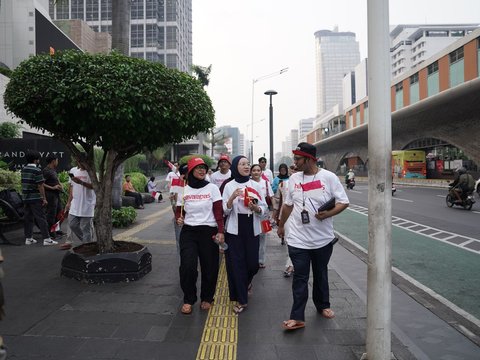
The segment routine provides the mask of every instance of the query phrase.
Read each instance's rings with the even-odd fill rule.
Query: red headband
[[[301,156],[310,158],[316,161],[317,159],[317,158],[310,154],[302,151],[300,150],[292,150],[293,154]]]

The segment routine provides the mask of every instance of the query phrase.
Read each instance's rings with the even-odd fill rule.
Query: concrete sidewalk
[[[60,263],[64,253],[56,248],[39,246],[3,246],[5,278],[3,282],[6,295],[6,319],[0,323],[0,331],[8,347],[9,359],[183,359],[202,358],[199,349],[205,338],[205,329],[214,311],[204,312],[195,304],[193,313],[187,317],[179,312],[183,297],[178,278],[178,260],[169,203],[146,204],[146,210],[139,210],[137,224],[126,230],[114,230],[118,237],[147,244],[153,256],[153,271],[137,282],[99,285],[88,284],[60,277]],[[332,308],[336,311],[336,318],[328,321],[317,314],[310,300],[306,312],[306,328],[288,334],[281,329],[282,320],[288,319],[291,303],[291,278],[282,277],[287,250],[273,233],[268,240],[266,268],[260,270],[254,281],[254,286],[248,310],[237,317],[228,312],[218,315],[218,319],[234,318],[236,329],[232,333],[231,359],[359,359],[365,349],[366,319],[365,293],[363,289],[366,279],[366,265],[349,251],[337,243],[331,263],[330,274]],[[399,289],[394,286],[392,350],[398,359],[479,359],[479,348]],[[220,299],[212,309],[221,308]],[[22,232],[6,234],[22,237]]]

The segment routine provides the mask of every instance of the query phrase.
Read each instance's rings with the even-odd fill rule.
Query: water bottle
[[[226,242],[222,243],[220,243],[218,237],[219,237],[217,233],[216,235],[212,237],[214,241],[219,247],[219,249],[224,250],[222,251],[226,251],[228,248],[228,244]]]

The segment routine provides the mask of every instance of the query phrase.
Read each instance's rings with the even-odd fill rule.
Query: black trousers
[[[26,238],[32,238],[33,232],[34,220],[36,220],[38,226],[41,232],[43,239],[50,239],[49,230],[46,219],[44,209],[41,202],[40,201],[31,203],[24,202],[24,233]]]
[[[137,192],[132,192],[127,190],[126,192],[125,190],[125,196],[135,197],[135,203],[136,207],[143,206],[143,199],[141,194]]]
[[[183,225],[180,234],[180,266],[179,270],[181,287],[184,294],[184,303],[189,304],[194,304],[197,300],[197,289],[196,285],[198,276],[198,260],[200,260],[201,276],[201,286],[200,297],[201,301],[212,302],[214,298],[219,269],[219,248],[212,238],[217,232],[217,228],[209,226],[195,226]]]
[[[49,191],[45,191],[46,198],[48,202],[46,209],[46,218],[48,225],[49,230],[58,220],[57,221],[57,216],[62,209],[62,206],[60,198],[60,193],[57,191]]]
[[[226,232],[226,241],[229,247],[225,253],[226,265],[229,287],[229,295],[231,301],[237,301],[243,305],[248,303],[248,287],[259,268],[259,236],[254,236],[253,227],[253,215],[238,214],[238,236]]]
[[[308,285],[311,263],[313,276],[313,291],[312,298],[317,311],[322,311],[323,309],[330,308],[329,295],[328,272],[328,265],[333,249],[332,243],[321,248],[315,249],[304,249],[288,246],[288,251],[295,270],[294,272],[292,285],[293,301],[290,317],[290,319],[304,321],[305,319],[305,309],[308,298]]]

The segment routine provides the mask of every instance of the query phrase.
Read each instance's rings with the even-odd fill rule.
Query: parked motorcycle
[[[392,182],[392,195],[393,197],[396,191],[396,188],[394,184]]]
[[[467,194],[463,195],[462,196],[462,200],[458,201],[456,197],[454,192],[453,187],[449,187],[449,192],[446,197],[446,203],[448,207],[453,207],[454,205],[461,206],[465,209],[470,211],[472,207],[475,202],[473,194],[473,192],[468,192]]]

